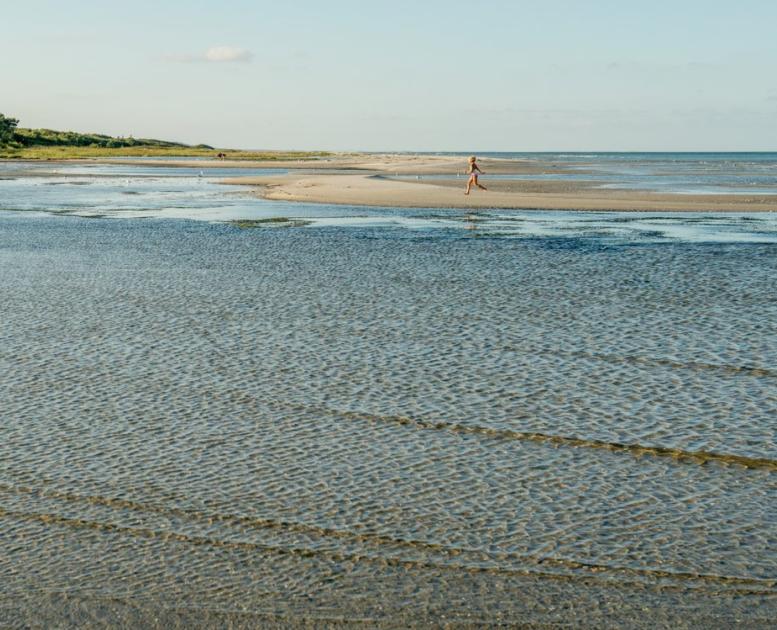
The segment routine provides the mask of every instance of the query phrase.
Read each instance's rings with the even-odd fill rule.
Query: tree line
[[[15,132],[19,122],[19,119],[8,117],[0,113],[0,145],[8,144],[14,141]]]
[[[129,147],[154,147],[187,148],[186,144],[159,140],[128,137],[114,137],[103,134],[88,134],[69,131],[59,131],[48,129],[30,129],[17,127],[20,120],[0,114],[0,146],[21,147],[59,146],[82,147],[118,148]],[[194,148],[213,149],[207,145],[198,145]]]

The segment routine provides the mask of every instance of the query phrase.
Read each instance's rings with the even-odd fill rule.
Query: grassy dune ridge
[[[312,159],[329,155],[325,152],[281,151],[252,151],[215,148],[205,144],[191,145],[174,142],[152,139],[125,137],[114,137],[102,134],[92,134],[44,129],[15,128],[11,142],[4,144],[0,143],[0,159],[46,160],[113,157],[206,157],[215,158],[218,153],[224,153],[229,160],[289,160]]]

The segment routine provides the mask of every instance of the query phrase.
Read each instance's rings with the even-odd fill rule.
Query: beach
[[[387,172],[375,163],[330,161],[310,175],[288,165],[144,161],[0,164],[0,302],[3,306],[0,409],[0,626],[290,627],[554,626],[647,628],[770,627],[775,614],[776,376],[775,296],[777,221],[771,212],[591,212],[482,209],[474,218],[456,208],[405,208],[296,202],[260,197],[251,187],[223,182],[229,178],[337,177],[401,177],[400,185],[424,190],[410,168],[441,170],[439,160],[394,158]],[[536,172],[503,172],[505,185],[530,186]],[[601,178],[577,169],[548,185],[566,185],[570,177]],[[438,188],[455,192],[455,172]]]
[[[776,2],[731,3],[541,2],[93,2],[5,2],[0,110],[0,629],[449,630],[771,630],[777,626],[777,93]]]
[[[258,194],[269,199],[320,203],[369,206],[480,209],[484,208],[615,211],[738,212],[777,212],[776,195],[684,194],[660,193],[641,190],[619,190],[596,187],[597,182],[545,181],[540,176],[571,173],[568,165],[533,159],[483,159],[480,163],[486,175],[480,176],[488,191],[474,190],[468,197],[463,194],[467,178],[465,157],[386,155],[353,155],[349,154],[312,162],[224,162],[223,167],[260,168],[270,167],[288,169],[288,173],[276,176],[227,178],[224,183],[259,187]],[[491,179],[489,175],[527,175],[527,180]],[[219,163],[209,161],[208,166],[218,167]],[[439,175],[457,176],[443,180]]]
[[[485,208],[563,210],[697,212],[777,212],[777,200],[762,196],[733,199],[729,196],[692,196],[664,195],[635,192],[593,192],[582,186],[561,186],[544,183],[529,184],[530,191],[504,189],[508,186],[491,183],[486,176],[480,182],[489,185],[489,191],[474,191],[468,196],[463,195],[465,178],[459,183],[438,181],[430,174],[424,181],[392,180],[376,175],[323,175],[309,176],[293,174],[279,177],[239,178],[226,179],[225,183],[262,187],[259,194],[269,199],[321,203],[388,207],[455,208],[476,210]]]

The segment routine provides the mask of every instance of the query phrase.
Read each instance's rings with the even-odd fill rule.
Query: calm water
[[[429,231],[439,237],[460,237],[465,229],[469,236],[500,238],[545,236],[591,238],[609,242],[732,242],[777,243],[777,213],[587,213],[481,210],[473,217],[454,210],[377,208],[300,204],[256,199],[245,187],[217,184],[221,178],[286,172],[272,169],[169,168],[152,166],[60,164],[0,162],[0,211],[19,211],[92,217],[125,218],[183,218],[208,221],[228,221],[242,219],[263,219],[276,217],[304,219],[312,227],[405,228],[404,238],[425,237]]]
[[[640,627],[767,626],[777,613],[777,253],[775,216],[520,213],[488,212],[474,222],[453,211],[390,210],[268,203],[188,173],[145,177],[121,167],[72,184],[73,172],[0,179],[0,415],[0,625],[126,624],[246,626],[352,620],[367,626],[436,623],[521,623]],[[306,228],[241,230],[222,219],[305,216]]]

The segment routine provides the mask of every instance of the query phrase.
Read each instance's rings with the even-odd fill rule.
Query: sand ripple
[[[368,619],[377,624],[438,620],[567,623],[584,616],[594,625],[672,625],[677,605],[686,619],[768,623],[777,593],[775,542],[777,396],[776,265],[771,246],[666,244],[614,247],[584,241],[403,238],[391,230],[357,229],[251,230],[182,221],[91,221],[76,218],[26,217],[0,223],[2,420],[0,430],[0,621],[23,625],[35,609],[41,619],[94,622],[102,606],[114,606],[126,624],[168,619],[170,606],[222,625],[298,619]]]

